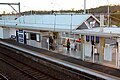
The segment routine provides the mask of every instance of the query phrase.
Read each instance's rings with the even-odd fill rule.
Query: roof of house
[[[8,27],[22,28],[31,29],[44,30],[55,31],[53,30],[58,31],[66,31],[75,30],[84,22],[89,18],[92,16],[92,17],[98,21],[93,15],[89,14],[85,15],[81,14],[50,14],[48,15],[32,15],[22,16],[15,20],[7,21],[8,20],[2,21],[1,20],[0,25],[4,26],[4,25]]]

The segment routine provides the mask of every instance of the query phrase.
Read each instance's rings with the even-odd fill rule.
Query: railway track
[[[27,60],[28,56],[29,55],[25,55],[27,56],[26,58],[24,54],[24,56],[22,56],[20,51],[13,50],[9,50],[9,48],[6,48],[6,50],[4,45],[4,47],[0,47],[1,51],[0,49],[0,61],[5,64],[7,65],[5,66],[9,66],[11,74],[12,72],[13,71],[15,74],[11,76],[15,76],[11,78],[13,79],[17,79],[20,78],[22,80],[69,80],[67,79],[72,80],[78,80],[80,79],[85,80],[89,77],[83,77],[83,75],[80,76],[80,75],[73,74],[74,72],[71,74],[72,73],[68,73],[73,71],[67,70],[64,66],[64,68],[61,66],[60,65],[56,66],[56,64],[50,63],[47,62],[47,61],[40,59],[41,60],[37,60],[37,58],[34,58],[30,57],[34,60],[28,59]],[[39,63],[37,62],[37,63],[34,61],[40,61]],[[15,68],[14,69],[11,71],[11,68]],[[16,74],[17,72],[17,76]],[[47,75],[44,75],[45,74]]]
[[[11,70],[13,69],[7,68],[10,69],[11,73],[13,72],[11,71],[14,71],[14,74],[11,76],[15,76],[11,78],[17,80],[19,77],[20,79],[21,80],[97,80],[95,79],[99,80],[103,80],[103,79],[89,74],[77,71],[75,71],[75,70],[59,64],[51,62],[46,60],[32,55],[15,49],[4,45],[1,45],[0,48],[0,62],[4,64],[5,65],[10,66],[10,67],[15,69]],[[4,66],[2,67],[3,69],[4,67]],[[17,72],[17,76],[16,74]],[[0,67],[1,68],[1,65]]]
[[[4,75],[0,73],[0,80],[8,80]]]
[[[4,67],[8,66],[7,67],[9,66],[9,69],[12,69],[12,71],[10,70],[12,75],[13,72],[14,76],[15,77],[11,78],[11,80],[14,79],[29,80],[56,80],[56,79],[38,70],[30,66],[31,65],[24,64],[24,62],[21,62],[14,59],[9,56],[5,55],[4,53],[0,52],[0,62],[4,64],[5,66]]]

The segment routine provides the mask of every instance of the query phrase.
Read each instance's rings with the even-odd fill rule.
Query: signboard
[[[95,42],[94,41],[94,36],[91,36],[91,41]]]
[[[18,41],[19,43],[23,43],[24,45],[24,31],[22,30],[18,30],[18,34],[17,32],[18,36]]]
[[[96,36],[96,43],[99,43],[99,36]]]
[[[81,38],[80,38],[75,41],[77,42],[81,42]]]
[[[89,36],[86,35],[86,40],[88,43],[90,39]]]

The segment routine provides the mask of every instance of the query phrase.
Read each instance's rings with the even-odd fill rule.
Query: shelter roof
[[[55,31],[53,30],[58,31],[68,31],[73,30],[71,31],[75,30],[84,22],[89,18],[91,17],[91,16],[97,20],[93,15],[89,14],[85,15],[81,14],[49,14],[47,15],[32,15],[22,16],[18,18],[15,20],[8,20],[10,21],[5,20],[1,22],[0,21],[0,25],[4,26],[4,25],[8,27],[22,28],[31,29],[43,30],[46,29],[44,30]]]
[[[120,28],[116,27],[98,27],[96,28],[89,29],[79,30],[73,31],[73,33],[77,33],[87,35],[101,36],[106,37],[113,37],[111,36],[119,37],[120,35]]]

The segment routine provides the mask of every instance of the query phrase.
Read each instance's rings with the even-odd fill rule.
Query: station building
[[[39,48],[49,49],[49,37],[52,37],[54,44],[55,51],[63,53],[64,51],[63,47],[66,45],[66,40],[69,38],[72,43],[75,39],[77,46],[77,51],[78,51],[80,55],[80,59],[91,62],[108,66],[116,68],[119,68],[120,66],[120,42],[119,36],[120,34],[120,30],[119,28],[107,27],[100,27],[100,21],[94,16],[90,14],[85,15],[79,14],[51,14],[47,15],[28,15],[14,18],[10,19],[9,18],[5,19],[5,17],[0,19],[0,38],[5,39],[11,38],[16,40],[17,42],[33,46]]]
[[[14,20],[10,20],[7,15],[6,20],[4,16],[4,18],[1,18],[5,20],[1,20],[1,34],[4,34],[0,36],[2,37],[0,38],[11,38],[15,36],[16,37],[18,42],[23,43],[37,47],[41,47],[44,48],[49,49],[49,40],[48,40],[50,36],[54,39],[54,46],[56,47],[61,44],[66,44],[66,39],[70,38],[72,42],[72,40],[76,40],[80,38],[82,36],[79,34],[73,34],[72,31],[79,29],[90,29],[92,27],[99,27],[99,20],[96,19],[93,15],[89,14],[90,15],[73,14],[53,14],[49,15],[32,15],[22,16]],[[20,38],[20,36],[21,34],[21,37],[25,37],[24,38]],[[91,26],[87,26],[90,24],[91,24]],[[92,24],[93,22],[94,24],[94,25]],[[23,34],[25,35],[22,35]]]
[[[119,50],[120,42],[119,44],[120,40],[119,42],[120,39],[119,38],[120,32],[119,34],[120,28],[112,27],[101,27],[99,28],[95,28],[87,30],[78,30],[73,32],[77,33],[82,34],[82,38],[81,36],[82,42],[82,48],[84,49],[81,49],[83,54],[83,58],[82,59],[86,61],[89,61],[95,63],[101,64],[112,67],[117,68],[119,68],[120,50],[119,52],[120,48]]]

